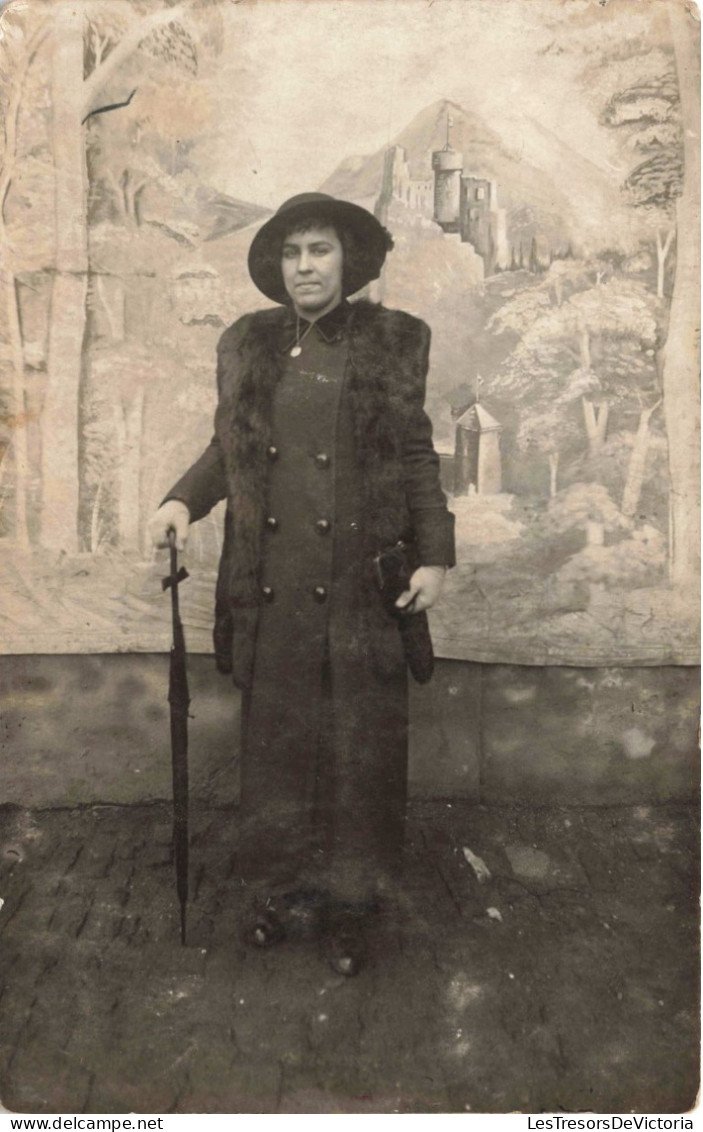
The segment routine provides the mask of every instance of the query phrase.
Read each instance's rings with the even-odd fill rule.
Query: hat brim
[[[312,217],[326,221],[338,230],[342,227],[352,230],[365,246],[364,264],[344,264],[343,288],[345,296],[351,295],[379,276],[389,245],[388,233],[376,218],[367,210],[350,202],[336,200],[332,197],[316,201],[310,200],[288,207],[284,206],[260,228],[252,241],[248,257],[248,267],[251,278],[261,292],[277,304],[290,301],[283,282],[281,267],[281,252],[284,236],[299,224]]]

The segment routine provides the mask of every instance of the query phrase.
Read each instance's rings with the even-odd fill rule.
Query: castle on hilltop
[[[399,201],[411,210],[436,223],[448,234],[458,234],[461,242],[471,244],[484,263],[484,275],[493,275],[497,269],[509,268],[511,260],[508,239],[506,210],[498,206],[496,182],[464,171],[464,155],[453,149],[449,139],[451,118],[447,119],[447,142],[442,149],[432,152],[432,177],[418,179],[411,176],[406,150],[400,145],[391,146],[386,150],[381,190],[376,206],[376,214],[383,220],[391,201]]]

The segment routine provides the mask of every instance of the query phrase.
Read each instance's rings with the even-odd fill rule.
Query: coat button
[[[278,529],[279,523],[277,519],[273,516],[268,516],[266,519],[266,525],[268,529],[274,532]]]
[[[329,532],[331,528],[331,524],[329,520],[325,519],[319,519],[315,524],[316,532],[321,535],[325,535]]]
[[[316,586],[313,591],[313,596],[315,601],[319,603],[324,603],[327,598],[327,589],[323,586]]]
[[[321,469],[327,469],[330,465],[330,456],[326,453],[322,452],[315,455],[314,459],[317,466]]]
[[[279,453],[278,449],[275,445],[270,445],[267,449],[267,456],[269,460],[273,462],[273,461],[277,460]]]
[[[274,592],[271,586],[266,585],[262,587],[261,592],[262,597],[265,602],[270,603],[274,600]]]

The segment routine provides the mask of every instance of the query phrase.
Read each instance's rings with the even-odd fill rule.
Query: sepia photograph
[[[691,1114],[699,1089],[700,342],[700,8],[687,0],[0,0],[0,1114]]]

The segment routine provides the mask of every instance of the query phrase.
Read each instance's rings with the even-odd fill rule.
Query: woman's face
[[[282,274],[285,288],[293,303],[296,312],[310,321],[314,321],[338,305],[342,297],[343,251],[341,242],[334,228],[330,226],[317,226],[304,230],[295,230],[285,237],[282,250]]]

